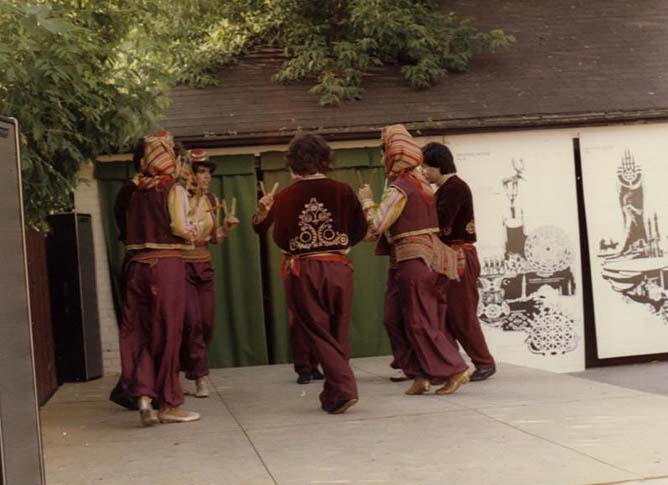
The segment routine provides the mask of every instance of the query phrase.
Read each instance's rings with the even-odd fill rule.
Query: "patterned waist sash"
[[[176,258],[183,259],[185,253],[190,251],[174,249],[150,249],[146,250],[138,251],[129,254],[130,262],[148,263],[152,264],[156,262],[157,259],[166,258]]]
[[[204,262],[211,261],[211,254],[208,247],[208,244],[204,245],[197,245],[194,250],[183,251],[183,259],[187,262]]]
[[[457,252],[457,272],[460,277],[464,275],[466,267],[466,263],[465,252],[475,250],[475,246],[473,243],[463,242],[453,242],[447,244],[452,249]]]
[[[434,271],[451,279],[458,280],[460,275],[460,269],[459,252],[442,243],[438,237],[434,233],[418,236],[411,236],[403,238],[391,245],[390,260],[390,267],[396,269],[401,262],[413,259],[421,259],[429,267]]]
[[[448,243],[447,243],[452,249],[457,250],[469,251],[475,249],[475,245],[474,243],[464,242],[450,242]]]

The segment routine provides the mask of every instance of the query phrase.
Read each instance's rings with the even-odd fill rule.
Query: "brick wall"
[[[80,174],[80,180],[75,193],[75,208],[77,212],[91,214],[92,218],[95,253],[96,278],[99,318],[100,324],[104,371],[105,375],[112,374],[120,372],[120,357],[118,343],[117,319],[114,309],[108,262],[103,228],[101,218],[101,209],[99,197],[98,183],[93,176],[93,164],[82,164]]]

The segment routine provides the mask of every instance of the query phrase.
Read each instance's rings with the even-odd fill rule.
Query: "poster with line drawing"
[[[452,149],[460,176],[469,184],[473,192],[481,271],[479,282],[480,298],[478,315],[491,350],[498,361],[562,372],[576,371],[584,368],[584,349],[579,236],[572,137],[568,132],[542,132],[452,136],[444,140]]]
[[[668,222],[668,194],[665,190],[668,155],[668,126],[649,125],[645,126],[622,127],[586,131],[581,137],[583,181],[589,241],[598,353],[599,358],[607,358],[668,352],[668,245],[666,229]]]

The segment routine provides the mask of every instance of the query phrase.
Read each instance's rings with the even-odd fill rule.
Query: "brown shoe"
[[[412,386],[404,393],[407,395],[420,395],[430,391],[431,387],[429,380],[423,377],[416,377],[413,382]]]
[[[442,395],[447,395],[455,393],[461,386],[469,381],[469,375],[467,370],[465,370],[457,374],[456,374],[449,379],[448,383],[441,388],[436,391],[435,394]]]
[[[327,412],[330,414],[342,414],[346,412],[347,410],[358,402],[358,399],[354,399],[356,398],[346,401],[341,401],[332,409]]]
[[[158,414],[158,418],[161,423],[178,423],[191,422],[196,421],[200,419],[200,414],[195,412],[190,411],[180,406],[175,408],[169,407],[162,409]]]

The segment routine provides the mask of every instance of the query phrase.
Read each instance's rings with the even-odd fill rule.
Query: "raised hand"
[[[365,184],[359,188],[358,193],[358,197],[361,201],[370,200],[374,200],[374,195],[372,190],[369,184]]]
[[[270,211],[273,206],[275,199],[275,195],[279,187],[279,183],[277,181],[274,185],[271,192],[267,194],[265,187],[264,182],[260,181],[260,186],[263,196],[258,202],[258,212],[262,215],[266,215]]]

